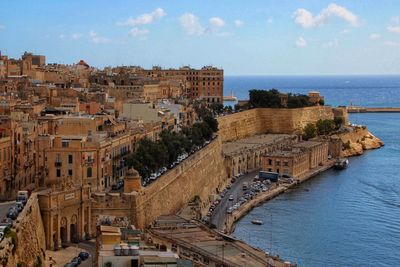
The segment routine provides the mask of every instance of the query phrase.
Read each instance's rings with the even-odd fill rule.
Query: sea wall
[[[19,265],[24,266],[43,266],[44,260],[44,255],[46,247],[45,240],[45,234],[38,201],[36,194],[32,194],[27,203],[23,211],[19,214],[18,218],[14,221],[12,232],[16,233],[16,238],[14,242],[11,238],[5,238],[0,245],[0,266],[14,267]]]
[[[358,126],[354,127],[351,127],[349,132],[343,133],[338,135],[342,142],[342,147],[341,156],[344,157],[355,156],[363,154],[365,150],[375,149],[383,146],[384,144],[380,139],[375,136],[369,131],[367,127],[363,126]]]
[[[333,119],[334,115],[333,108],[328,106],[317,106],[313,107],[310,107],[294,109],[281,109],[261,108],[253,109],[236,113],[218,118],[219,126],[219,133],[223,142],[241,139],[247,137],[257,134],[266,133],[285,133],[287,134],[300,133],[305,126],[309,123],[314,123],[321,119]]]
[[[92,209],[92,228],[100,216],[105,216],[126,218],[138,228],[143,228],[152,223],[155,219],[161,215],[175,214],[180,210],[191,200],[196,196],[200,198],[203,208],[207,206],[211,194],[215,194],[227,181],[227,174],[223,159],[221,138],[217,137],[209,144],[189,157],[174,168],[163,175],[155,182],[137,192],[125,194],[108,193],[96,194],[93,196]]]

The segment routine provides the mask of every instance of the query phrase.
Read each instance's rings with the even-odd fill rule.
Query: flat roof
[[[313,141],[303,141],[293,145],[293,147],[302,148],[309,148],[321,145],[322,143],[323,142]]]
[[[297,138],[297,136],[295,135],[283,134],[260,134],[262,135],[257,135],[235,141],[229,142],[223,144],[223,151],[225,155],[232,155],[243,151],[244,150],[248,149],[252,149],[263,145],[272,144],[275,142],[285,139],[293,138]]]

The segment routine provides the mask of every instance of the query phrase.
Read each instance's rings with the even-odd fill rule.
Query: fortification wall
[[[16,239],[14,244],[11,238],[6,238],[1,242],[0,253],[0,266],[12,267],[20,265],[23,266],[42,266],[44,263],[44,255],[46,247],[45,240],[45,234],[38,201],[36,194],[32,194],[27,203],[23,211],[19,214],[18,218],[14,221],[14,226],[11,230],[16,233]]]
[[[139,228],[149,224],[161,215],[174,214],[178,212],[185,205],[197,195],[205,206],[208,202],[210,194],[213,194],[226,183],[227,175],[222,152],[222,140],[218,137],[204,148],[191,156],[175,168],[171,170],[155,183],[152,184],[144,189],[137,198],[136,206],[137,222]]]
[[[219,133],[223,142],[235,140],[251,136],[256,134],[267,133],[282,133],[291,134],[299,132],[309,123],[314,123],[320,119],[333,119],[334,117],[333,108],[328,106],[316,106],[314,107],[310,107],[295,109],[281,109],[261,108],[253,109],[233,114],[218,118],[219,126]]]
[[[139,192],[135,192],[128,194],[114,194],[94,195],[92,206],[92,228],[100,217],[109,216],[111,220],[117,218],[118,222],[127,219],[138,228],[143,228],[151,223],[161,215],[175,214],[180,210],[191,200],[197,195],[203,204],[203,208],[208,203],[210,195],[216,193],[217,188],[221,188],[227,182],[227,176],[222,153],[222,140],[218,137],[209,144],[182,162],[177,166],[163,175],[155,182],[144,188]]]

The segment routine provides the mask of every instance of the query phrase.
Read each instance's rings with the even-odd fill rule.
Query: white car
[[[235,200],[234,199],[234,196],[232,195],[230,195],[228,200],[231,201]]]

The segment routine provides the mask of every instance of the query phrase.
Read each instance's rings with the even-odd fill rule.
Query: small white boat
[[[258,219],[255,219],[251,221],[252,223],[253,224],[257,225],[261,225],[264,223],[262,221]]]

